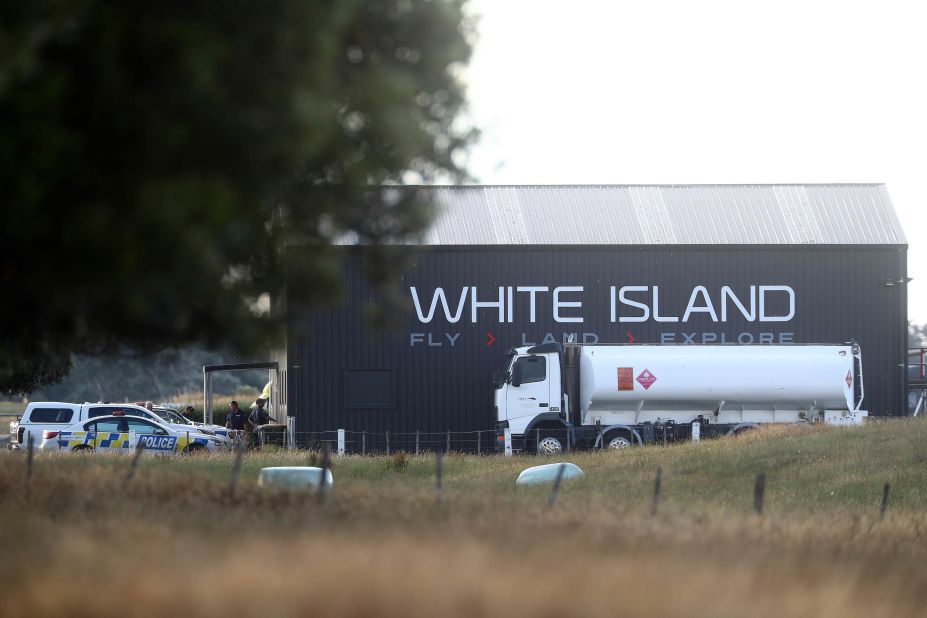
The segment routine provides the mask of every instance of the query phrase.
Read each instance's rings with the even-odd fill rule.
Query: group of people
[[[250,445],[255,447],[258,443],[258,433],[260,427],[276,420],[271,417],[265,407],[267,403],[267,398],[258,397],[254,402],[249,413],[241,409],[237,401],[230,401],[228,408],[228,415],[226,423],[226,428],[238,431],[245,432],[248,427],[250,427]]]

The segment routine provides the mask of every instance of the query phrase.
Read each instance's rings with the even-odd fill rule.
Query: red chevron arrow
[[[629,332],[627,332],[625,333],[628,339],[628,343],[632,343],[632,345],[635,341],[635,337]]]
[[[489,331],[486,332],[487,340],[486,347],[490,346],[496,341],[496,337]]]

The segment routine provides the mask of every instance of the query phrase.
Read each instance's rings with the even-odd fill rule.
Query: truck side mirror
[[[522,380],[522,369],[523,365],[519,362],[515,362],[512,368],[510,384],[514,387],[520,387]]]

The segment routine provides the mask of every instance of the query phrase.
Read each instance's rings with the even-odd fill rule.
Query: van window
[[[519,358],[516,362],[521,368],[521,384],[539,382],[546,380],[546,359],[541,356],[530,356]]]
[[[146,411],[143,413],[140,409],[132,407],[108,406],[91,407],[88,412],[88,418],[93,418],[101,416],[117,415],[130,416],[143,416],[150,414]]]
[[[30,415],[29,422],[36,423],[70,423],[73,416],[73,410],[68,408],[34,408]]]

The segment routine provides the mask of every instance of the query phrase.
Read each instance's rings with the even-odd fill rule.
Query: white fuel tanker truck
[[[860,348],[855,343],[840,345],[602,345],[548,343],[509,350],[507,368],[494,374],[498,448],[503,449],[509,434],[513,450],[554,455],[570,448],[614,448],[733,434],[770,423],[822,422],[836,424],[860,424],[867,413],[860,409],[864,394]]]

